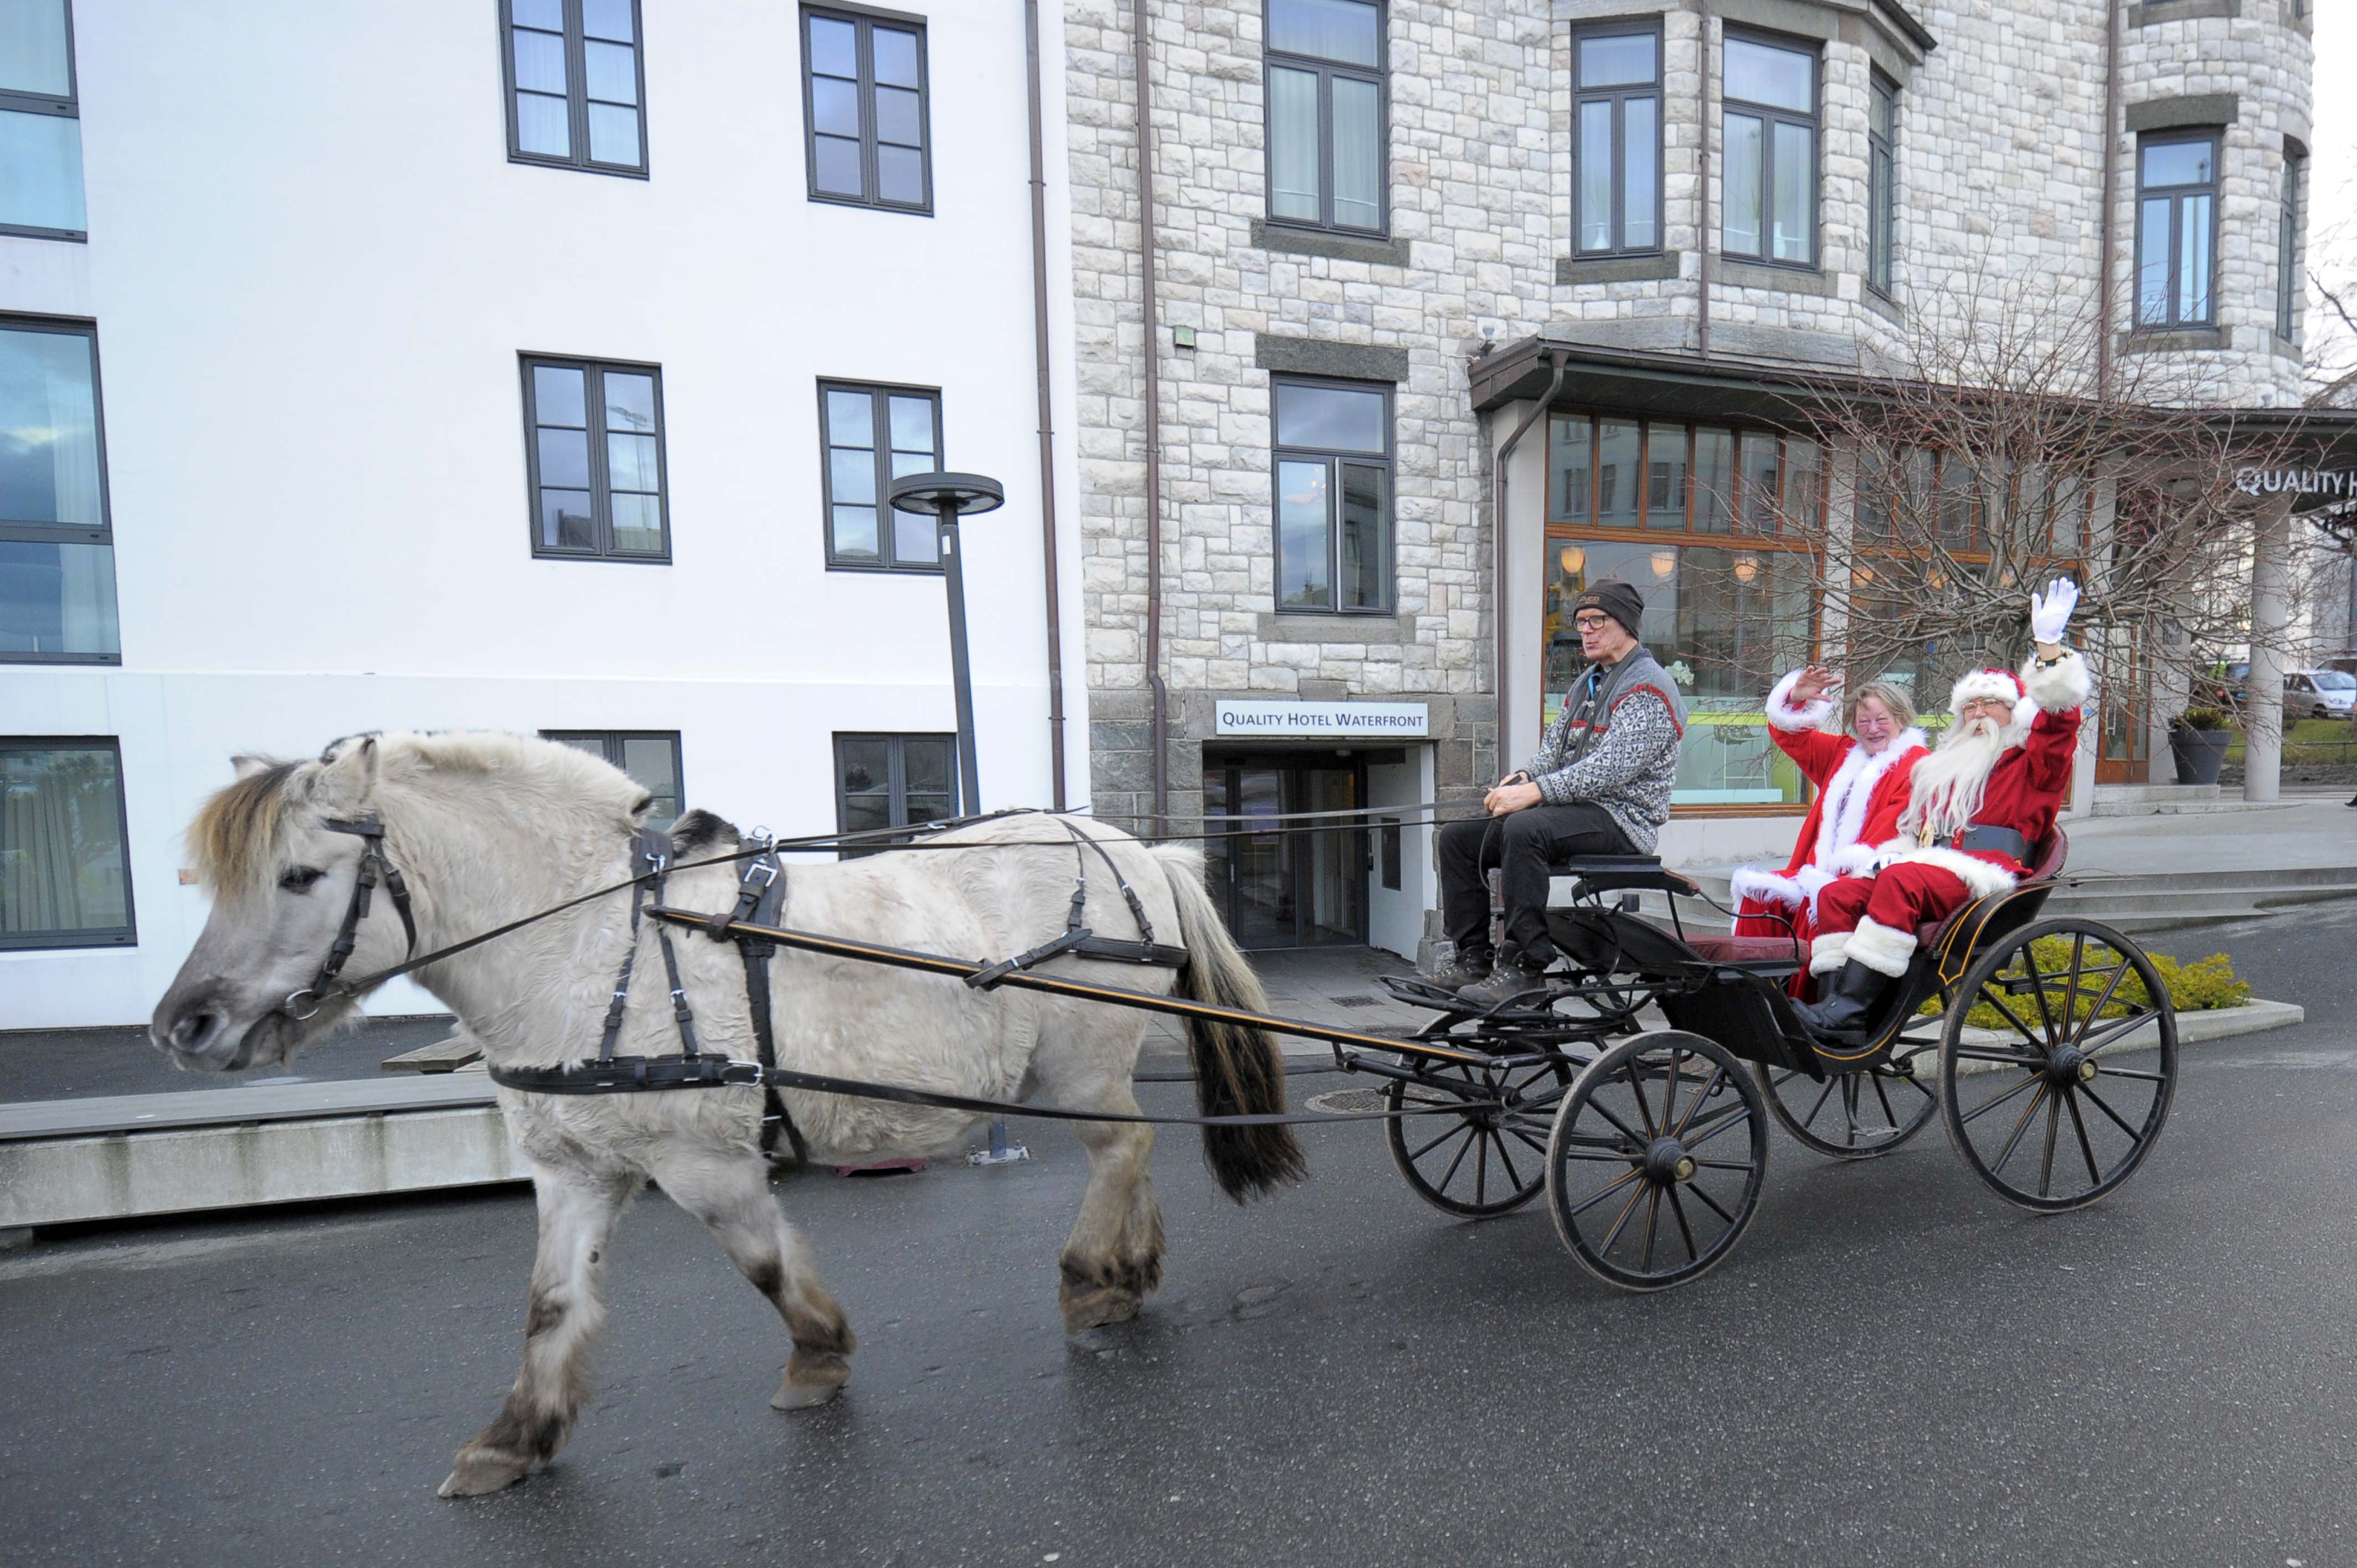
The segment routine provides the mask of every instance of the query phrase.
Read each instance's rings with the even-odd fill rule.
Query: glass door
[[[1355,759],[1312,763],[1275,757],[1207,756],[1204,771],[1205,810],[1210,816],[1244,819],[1207,823],[1210,832],[1237,835],[1206,840],[1206,882],[1238,944],[1248,950],[1362,943],[1367,934],[1367,831],[1356,825],[1280,832],[1291,813],[1356,809],[1364,801],[1363,769]]]

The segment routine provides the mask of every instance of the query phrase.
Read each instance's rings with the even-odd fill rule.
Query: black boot
[[[1494,954],[1487,949],[1460,948],[1452,961],[1431,975],[1428,983],[1437,988],[1454,993],[1485,980],[1494,968]]]
[[[1551,950],[1540,958],[1529,955],[1512,944],[1499,953],[1490,974],[1481,981],[1458,990],[1458,1001],[1490,1010],[1515,997],[1544,989],[1544,974],[1555,957]]]
[[[1833,981],[1830,995],[1817,1004],[1795,1004],[1795,1011],[1815,1035],[1832,1039],[1862,1040],[1879,1003],[1895,982],[1890,978],[1853,960],[1846,961]]]

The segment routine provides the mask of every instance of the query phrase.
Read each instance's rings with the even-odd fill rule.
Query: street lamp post
[[[960,814],[975,814],[981,810],[958,524],[962,516],[990,511],[1004,504],[1004,491],[998,481],[981,475],[952,472],[932,472],[896,478],[888,490],[892,509],[916,513],[931,510],[937,516],[939,552],[945,572],[960,776]]]

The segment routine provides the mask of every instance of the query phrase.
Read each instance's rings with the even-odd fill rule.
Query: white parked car
[[[2304,718],[2351,718],[2357,697],[2357,676],[2341,670],[2326,669],[2287,672],[2284,679],[2284,710],[2287,720]]]

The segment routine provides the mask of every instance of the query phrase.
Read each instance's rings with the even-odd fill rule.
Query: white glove
[[[2057,644],[2061,642],[2079,596],[2078,586],[2069,579],[2058,578],[2050,581],[2043,595],[2033,594],[2031,597],[2031,626],[2035,640],[2042,644]]]

